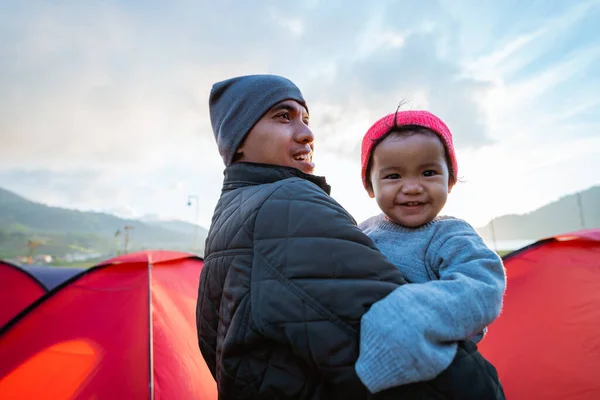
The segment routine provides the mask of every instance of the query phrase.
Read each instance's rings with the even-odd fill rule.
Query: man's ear
[[[236,151],[233,156],[232,162],[236,162],[240,161],[243,157],[244,155],[242,147],[240,145]]]

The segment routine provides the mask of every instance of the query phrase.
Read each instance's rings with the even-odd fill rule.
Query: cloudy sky
[[[525,213],[562,196],[600,183],[600,28],[600,0],[550,1],[435,0],[365,1],[306,0],[302,2],[178,0],[169,2],[145,1],[0,1],[0,186],[36,201],[76,209],[105,211],[128,217],[150,215],[194,221],[195,208],[186,206],[188,195],[199,196],[200,224],[208,226],[220,189],[223,168],[210,128],[207,104],[211,83],[239,74],[272,73],[287,76],[299,85],[309,103],[316,146],[317,174],[326,175],[333,188],[332,195],[360,221],[379,211],[360,185],[359,146],[362,134],[376,118],[393,111],[401,100],[407,101],[406,109],[428,109],[447,121],[454,133],[462,181],[450,195],[445,212],[465,218],[478,227],[494,216],[510,213]]]

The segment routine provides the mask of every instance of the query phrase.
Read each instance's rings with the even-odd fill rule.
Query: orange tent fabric
[[[118,257],[86,270],[46,293],[0,329],[0,398],[71,399],[109,398],[114,399],[160,398],[177,399],[217,399],[216,385],[198,349],[195,322],[195,306],[200,271],[203,264],[201,260],[189,254],[166,251],[147,251]]]
[[[506,256],[504,260],[507,273],[507,287],[502,314],[489,328],[489,332],[479,346],[481,353],[496,366],[508,399],[584,400],[599,399],[600,392],[600,228],[566,234],[543,240]]]

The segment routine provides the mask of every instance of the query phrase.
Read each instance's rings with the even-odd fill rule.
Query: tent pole
[[[152,304],[152,263],[151,256],[147,255],[149,256],[147,272],[148,272],[148,314],[149,336],[149,400],[154,400],[154,373],[153,369],[154,365],[153,348],[153,324],[152,317],[153,313]]]

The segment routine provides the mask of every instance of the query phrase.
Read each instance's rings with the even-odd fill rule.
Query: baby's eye
[[[431,177],[437,175],[437,172],[433,170],[427,170],[423,172],[423,176],[427,177]]]
[[[398,174],[389,174],[384,177],[384,179],[400,179],[400,175]]]

